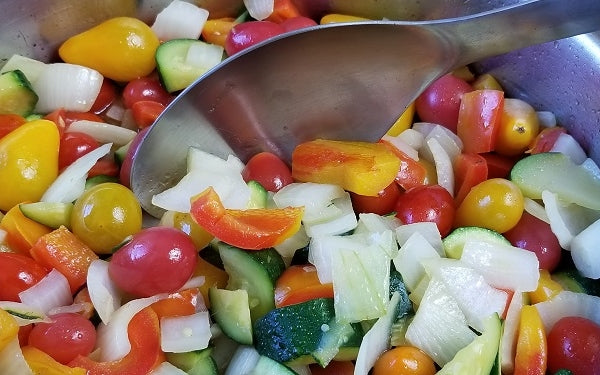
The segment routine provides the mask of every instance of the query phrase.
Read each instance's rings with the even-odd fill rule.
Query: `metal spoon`
[[[174,101],[152,127],[139,147],[132,167],[131,186],[146,212],[158,217],[163,212],[150,203],[153,195],[173,185],[185,172],[185,159],[190,145],[222,157],[234,154],[244,161],[259,151],[272,151],[288,161],[295,146],[304,141],[317,138],[374,141],[381,137],[410,103],[435,79],[456,68],[486,58],[529,46],[589,32],[600,29],[600,0],[534,0],[470,16],[443,20],[415,22],[378,21],[319,26],[274,38],[228,59],[199,79]]]

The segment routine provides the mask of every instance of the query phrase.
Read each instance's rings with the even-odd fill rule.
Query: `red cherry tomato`
[[[287,185],[293,182],[293,180],[290,168],[275,154],[268,152],[262,152],[253,156],[248,162],[242,172],[242,176],[246,182],[253,180],[259,182],[266,190],[275,192]]]
[[[396,204],[396,216],[405,224],[409,224],[417,222],[435,222],[442,236],[447,235],[450,231],[453,224],[455,213],[455,208],[453,198],[447,190],[438,185],[429,185],[412,188],[401,194]]]
[[[0,252],[0,286],[0,300],[20,302],[19,293],[34,285],[47,275],[48,271],[29,256],[13,253]]]
[[[120,167],[119,176],[119,182],[126,187],[130,187],[130,182],[131,168],[133,161],[138,149],[142,139],[149,130],[151,128],[149,127],[143,129],[136,135],[128,148],[125,156]]]
[[[431,84],[415,101],[415,108],[419,118],[423,121],[439,124],[444,126],[456,133],[461,97],[465,93],[473,90],[470,84],[462,79],[450,74],[443,76]]]
[[[26,122],[26,119],[19,115],[15,114],[0,114],[0,138],[4,137],[7,134],[14,130],[18,127]]]
[[[169,227],[151,227],[134,234],[131,240],[114,253],[109,264],[109,275],[118,286],[126,292],[139,297],[146,297],[161,293],[169,293],[174,292],[181,288],[192,275],[197,261],[197,251],[191,238],[182,231]]]
[[[96,338],[96,331],[94,326],[87,318],[75,313],[62,313],[49,317],[54,321],[50,323],[36,323],[29,335],[29,344],[43,351],[60,363],[65,364],[69,362],[79,355],[86,356],[94,349]]]
[[[80,157],[99,147],[99,143],[94,138],[87,134],[80,132],[66,132],[62,137],[60,141],[59,152],[59,169],[63,169],[71,164]]]
[[[230,31],[226,39],[225,46],[226,53],[230,56],[244,49],[270,38],[280,34],[285,31],[281,25],[270,21],[250,21],[234,25]]]
[[[393,212],[396,206],[396,203],[401,194],[401,189],[397,183],[393,182],[376,196],[365,196],[354,193],[350,193],[354,210],[358,213],[375,213],[381,215],[385,215]]]
[[[138,127],[141,129],[148,127],[153,124],[160,114],[163,112],[166,107],[162,104],[158,102],[152,101],[144,100],[142,101],[138,101],[133,104],[131,108],[133,117]]]
[[[548,334],[547,338],[548,348],[548,367],[549,373],[554,373],[561,369],[567,369],[576,375],[600,375],[600,326],[592,321],[581,317],[565,317],[556,322]]]
[[[95,101],[90,110],[93,114],[99,114],[103,112],[114,102],[117,97],[117,88],[114,82],[108,78],[104,78],[100,91]]]
[[[132,108],[134,103],[141,101],[154,101],[166,106],[172,101],[173,96],[166,91],[160,83],[160,82],[157,78],[149,77],[141,77],[143,78],[138,78],[131,81],[124,87],[122,94],[124,104],[126,108]]]
[[[103,157],[97,161],[88,173],[88,178],[100,175],[115,177],[119,175],[119,167],[115,160],[109,157]]]
[[[310,18],[302,16],[295,17],[289,18],[280,23],[281,27],[287,32],[288,32],[305,28],[315,26],[317,25],[316,21]]]
[[[524,211],[517,225],[503,234],[510,241],[512,245],[521,248],[526,249],[535,253],[539,261],[539,267],[550,272],[554,271],[558,265],[561,259],[561,248],[557,238],[552,231],[549,224]]]

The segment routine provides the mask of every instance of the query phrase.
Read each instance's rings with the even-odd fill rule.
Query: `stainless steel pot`
[[[529,48],[483,61],[473,66],[478,73],[489,72],[499,79],[509,96],[525,99],[538,109],[553,111],[557,116],[559,123],[567,128],[589,153],[596,162],[600,163],[600,52],[600,32],[597,32]],[[55,60],[57,46],[68,37],[108,18],[123,15],[136,16],[149,22],[171,0],[88,0],[84,1],[62,0],[4,0],[0,26],[0,67],[12,54],[17,53],[45,61]],[[297,6],[305,13],[316,17],[328,12],[338,12],[380,18],[413,20],[446,18],[478,12],[504,5],[514,4],[525,0],[481,0],[477,1],[443,0],[294,0]],[[213,15],[220,15],[227,10],[241,7],[241,0],[194,0],[199,4],[209,9]]]

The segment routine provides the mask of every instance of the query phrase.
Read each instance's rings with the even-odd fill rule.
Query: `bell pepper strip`
[[[26,362],[20,347],[18,338],[19,326],[17,321],[11,314],[0,308],[0,373],[5,374],[20,374],[27,375],[33,373]]]
[[[95,312],[95,309],[90,296],[88,288],[86,286],[77,292],[73,300],[73,304],[78,304],[82,306],[82,311],[79,313],[83,316],[88,319],[92,318]]]
[[[190,288],[169,295],[168,297],[155,302],[150,306],[158,316],[159,320],[163,317],[170,317],[191,315],[197,312],[198,303],[199,303],[198,299],[203,298],[198,288]]]
[[[473,88],[476,90],[489,89],[503,91],[502,87],[496,79],[490,74],[486,73],[479,76],[477,78],[472,84]]]
[[[277,23],[280,23],[288,19],[294,18],[302,15],[292,0],[274,0],[273,10],[271,14],[267,18],[267,20]]]
[[[161,113],[163,112],[166,107],[161,103],[155,101],[147,100],[138,101],[133,104],[131,109],[133,117],[139,129],[143,129],[152,125]]]
[[[319,23],[322,25],[335,23],[356,22],[365,21],[369,21],[370,19],[362,17],[350,15],[334,13],[325,15],[321,18]]]
[[[210,187],[199,194],[191,198],[191,206],[190,213],[195,221],[210,233],[225,243],[245,249],[262,249],[272,247],[279,244],[294,234],[299,230],[304,210],[304,207],[294,207],[267,209],[249,209],[245,210],[227,209],[223,206],[218,194]]]
[[[56,178],[58,174],[58,155],[60,142],[58,129],[53,122],[46,120],[35,120],[24,124],[0,139],[0,158],[1,162],[0,175],[0,210],[7,211],[17,204],[27,201],[38,201],[50,185]]]
[[[547,344],[546,335],[543,323],[537,309],[531,305],[524,305],[521,311],[516,350],[514,370],[514,375],[542,375],[546,374],[547,362]]]
[[[427,178],[428,174],[427,169],[420,161],[415,160],[402,151],[395,147],[389,142],[385,140],[380,140],[380,142],[389,147],[392,151],[400,160],[400,166],[395,179],[396,183],[405,190],[408,190],[414,187],[426,185],[428,180]]]
[[[564,290],[559,283],[552,279],[549,271],[544,269],[540,269],[540,276],[536,290],[528,293],[531,304],[535,304],[541,302],[547,301],[549,300]]]
[[[557,127],[546,128],[540,131],[530,146],[529,150],[527,152],[531,154],[535,154],[547,152],[551,150],[561,134],[566,133],[565,129],[559,126],[555,126]]]
[[[463,152],[470,153],[480,153],[493,151],[498,131],[501,118],[504,99],[504,92],[497,90],[477,90],[465,93],[462,97],[459,112],[457,127],[457,134],[463,142]]]
[[[51,232],[52,229],[24,216],[17,204],[9,210],[0,221],[0,228],[6,231],[6,243],[10,249],[16,252],[29,255],[29,251],[36,241],[42,236]]]
[[[333,283],[328,283],[322,284],[317,275],[316,267],[310,264],[303,265],[293,265],[287,268],[280,276],[276,282],[274,295],[276,308],[299,303],[318,298],[333,298]]]
[[[224,48],[226,39],[228,34],[233,27],[237,23],[234,18],[226,17],[228,18],[211,19],[207,20],[202,30],[202,39],[208,43],[218,45]]]
[[[50,269],[55,268],[66,277],[73,293],[86,283],[88,269],[92,261],[98,259],[98,256],[85,244],[81,240],[65,227],[61,226],[51,232],[40,237],[30,250],[31,256],[40,264]]]
[[[214,287],[220,289],[224,289],[227,284],[229,276],[223,269],[217,267],[200,257],[199,256],[193,274],[194,277],[199,276],[204,276],[204,283],[199,288],[201,294],[204,300],[205,305],[210,309],[210,302],[208,294],[211,287]]]
[[[98,362],[88,357],[82,356],[78,356],[68,364],[71,367],[81,367],[87,370],[87,375],[145,375],[165,360],[165,356],[160,347],[160,331],[158,315],[148,306],[136,314],[131,320],[128,327],[128,335],[131,345],[131,349],[129,353],[119,360],[107,362]]]
[[[486,180],[488,176],[488,167],[485,158],[479,154],[469,153],[470,154],[462,153],[457,156],[454,162],[455,192],[454,199],[457,206],[458,207],[472,187]]]
[[[0,309],[0,352],[12,341],[17,337],[19,329],[19,325],[13,316],[9,313],[3,309]]]
[[[0,114],[0,139],[20,126],[26,122],[26,119],[19,115],[15,114]]]
[[[26,346],[22,348],[23,355],[34,375],[86,375],[86,370],[79,367],[70,367],[62,364],[53,359],[53,358],[38,348],[31,346]]]
[[[415,104],[413,101],[404,111],[401,115],[390,128],[387,132],[386,135],[394,137],[397,136],[405,130],[411,127],[413,122],[415,110]]]
[[[295,180],[302,182],[327,183],[339,185],[344,189],[362,195],[375,196],[396,179],[402,161],[386,145],[379,143],[358,142],[317,139],[312,141],[302,143],[296,147],[292,154],[292,175]]]

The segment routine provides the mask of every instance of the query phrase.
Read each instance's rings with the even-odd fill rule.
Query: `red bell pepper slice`
[[[190,213],[192,217],[198,224],[215,237],[231,245],[246,249],[262,249],[275,246],[291,236],[299,230],[304,210],[304,207],[290,207],[279,209],[253,209],[243,210],[225,209],[219,197],[211,186],[204,191],[191,199],[191,208]]]
[[[485,89],[483,90],[477,90],[463,94],[460,107],[457,128],[457,133],[463,142],[465,153],[481,153],[493,151],[498,131],[501,118],[504,100],[504,91]]]
[[[87,375],[146,375],[154,368],[165,360],[165,356],[161,349],[160,342],[160,333],[159,320],[157,314],[149,307],[137,313],[131,320],[128,327],[128,335],[131,346],[131,350],[126,356],[119,360],[107,362],[98,362],[84,356],[79,356],[68,364],[72,367],[80,367],[87,370]]]
[[[84,243],[76,236],[65,227],[61,226],[51,232],[40,237],[30,250],[31,256],[40,264],[50,269],[55,268],[67,278],[72,292],[76,291],[86,283],[87,273],[89,267],[92,261],[99,257]]]

